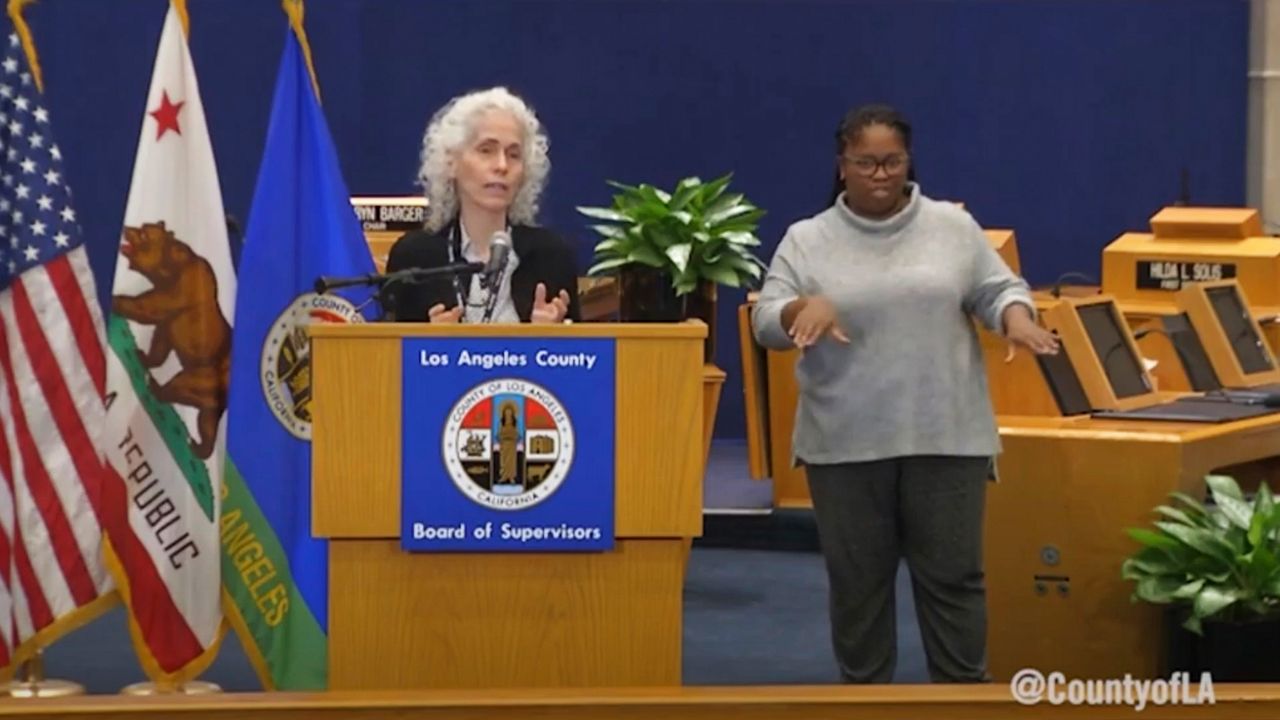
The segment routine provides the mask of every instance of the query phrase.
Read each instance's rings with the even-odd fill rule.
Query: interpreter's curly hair
[[[454,97],[432,117],[424,133],[418,178],[428,202],[425,230],[437,232],[457,218],[459,207],[455,183],[449,173],[449,157],[471,139],[476,118],[486,110],[499,109],[510,112],[525,129],[523,152],[524,177],[507,215],[511,224],[533,224],[539,210],[539,202],[550,172],[549,139],[533,110],[520,98],[502,86]]]

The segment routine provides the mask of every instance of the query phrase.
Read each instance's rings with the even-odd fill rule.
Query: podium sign
[[[401,544],[404,549],[418,551],[600,551],[614,546],[616,341],[610,338],[405,338],[402,343],[402,427]]]

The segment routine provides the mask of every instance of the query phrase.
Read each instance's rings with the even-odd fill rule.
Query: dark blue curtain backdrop
[[[549,128],[554,168],[542,219],[576,243],[585,269],[594,240],[574,206],[609,202],[607,179],[671,186],[683,176],[735,173],[735,186],[770,212],[762,225],[766,260],[789,223],[824,207],[833,168],[832,132],[846,108],[873,100],[894,103],[915,122],[918,173],[927,194],[963,201],[983,225],[1017,230],[1026,276],[1042,284],[1067,271],[1099,272],[1101,249],[1123,231],[1146,229],[1152,213],[1178,199],[1181,171],[1188,171],[1193,203],[1244,203],[1248,5],[1244,0],[617,0],[310,0],[306,19],[328,119],[353,194],[413,193],[420,134],[430,113],[457,92],[502,83],[530,99]],[[156,45],[166,6],[165,0],[43,0],[26,11],[40,49],[47,91],[104,300],[107,296]],[[276,0],[190,0],[191,41],[228,211],[245,221],[258,166],[286,20]],[[717,362],[729,373],[716,432],[741,437],[744,425],[735,311],[744,294],[723,292]]]

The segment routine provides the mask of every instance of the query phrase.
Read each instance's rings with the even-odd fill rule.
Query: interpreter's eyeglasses
[[[871,177],[875,175],[879,168],[883,167],[887,175],[891,176],[899,174],[908,166],[909,156],[904,154],[893,154],[880,159],[869,156],[849,157],[841,155],[841,160],[851,166],[856,173],[863,177]]]

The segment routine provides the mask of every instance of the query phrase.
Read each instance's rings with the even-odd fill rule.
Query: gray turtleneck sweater
[[[793,440],[793,461],[815,464],[866,461],[912,455],[995,456],[1000,448],[974,316],[998,334],[1003,332],[1001,314],[1010,303],[1021,302],[1035,313],[1027,284],[1015,275],[991,247],[979,224],[956,204],[926,198],[913,183],[909,203],[897,215],[876,222],[853,214],[841,199],[824,212],[791,225],[777,249],[753,314],[753,333],[763,346],[780,350],[794,347],[780,321],[784,305],[799,296],[822,295],[831,300],[851,341],[847,346],[827,336],[804,351],[798,365],[799,400]]]

